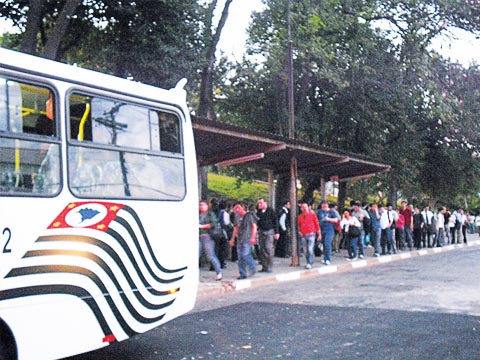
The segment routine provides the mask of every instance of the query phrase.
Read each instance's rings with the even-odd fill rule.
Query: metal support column
[[[292,251],[291,262],[291,266],[300,266],[298,245],[297,236],[297,198],[296,194],[297,188],[296,189],[297,175],[297,161],[296,157],[292,153],[291,159],[290,178],[290,200],[291,206],[290,210],[291,222],[291,247]]]

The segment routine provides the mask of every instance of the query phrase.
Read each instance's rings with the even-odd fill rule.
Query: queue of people
[[[466,231],[472,232],[480,228],[480,216],[474,217],[459,208],[452,211],[442,206],[433,212],[427,204],[423,208],[415,207],[403,200],[400,207],[395,210],[390,202],[385,205],[374,203],[368,205],[354,202],[339,215],[336,205],[323,200],[317,210],[309,204],[303,203],[298,205],[297,227],[299,244],[299,255],[305,256],[306,268],[311,269],[314,265],[315,256],[323,255],[321,263],[328,266],[332,261],[332,252],[338,252],[342,249],[347,249],[347,260],[354,261],[365,257],[367,247],[373,246],[373,256],[377,257],[404,251],[429,247],[440,247],[448,244],[467,243]],[[238,279],[245,279],[259,272],[271,273],[273,269],[273,257],[291,257],[290,222],[290,202],[285,202],[278,213],[270,207],[264,198],[259,198],[255,206],[236,201],[233,205],[213,199],[209,203],[201,201],[199,207],[199,222],[200,226],[199,255],[205,254],[217,281],[223,280],[222,270],[226,266],[226,258],[237,262],[239,274]],[[261,267],[257,271],[257,262]]]

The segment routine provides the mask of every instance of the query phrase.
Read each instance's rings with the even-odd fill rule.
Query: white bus
[[[182,80],[175,88],[167,90],[0,48],[0,359],[57,359],[97,349],[147,331],[191,310],[194,306],[198,283],[198,206],[197,173],[193,134]]]

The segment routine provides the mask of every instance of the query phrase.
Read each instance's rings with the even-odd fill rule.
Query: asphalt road
[[[480,359],[480,284],[478,277],[480,270],[480,248],[476,246],[354,270],[348,273],[335,274],[232,293],[199,301],[195,311],[148,333],[95,352],[70,359],[302,359]]]

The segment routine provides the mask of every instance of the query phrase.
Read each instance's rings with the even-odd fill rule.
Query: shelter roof
[[[253,165],[272,170],[277,174],[290,172],[290,159],[293,154],[297,160],[297,168],[299,174],[316,174],[328,179],[334,178],[343,181],[371,176],[390,169],[389,165],[375,161],[364,156],[330,148],[306,142],[220,122],[198,117],[192,117],[193,128],[198,161],[200,166],[215,165],[231,165],[249,161]]]

